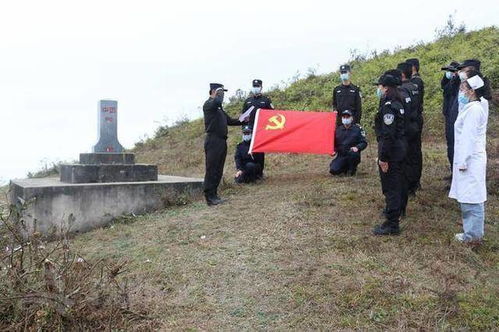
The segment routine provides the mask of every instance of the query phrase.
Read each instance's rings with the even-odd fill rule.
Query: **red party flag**
[[[323,154],[332,154],[334,151],[334,144],[336,116],[337,112],[316,112],[261,109],[257,111],[250,150],[250,153],[257,152],[277,152],[300,153]]]

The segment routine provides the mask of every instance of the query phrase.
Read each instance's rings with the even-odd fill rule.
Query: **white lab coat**
[[[455,141],[454,146],[453,177],[449,197],[455,199],[461,203],[468,203],[473,204],[485,202],[487,199],[486,184],[486,165],[487,161],[486,150],[486,134],[488,118],[488,108],[486,109],[480,101],[474,101],[466,104],[459,113],[454,126]],[[460,171],[459,168],[466,168],[466,171]]]

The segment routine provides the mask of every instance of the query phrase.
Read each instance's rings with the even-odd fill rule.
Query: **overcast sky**
[[[118,99],[119,140],[127,148],[146,134],[151,135],[159,123],[170,122],[186,116],[190,118],[203,116],[199,108],[206,98],[209,82],[222,82],[232,93],[238,88],[249,90],[252,78],[261,78],[267,88],[311,67],[317,68],[319,73],[329,72],[348,59],[351,49],[376,50],[409,45],[420,40],[428,41],[434,38],[435,28],[443,26],[449,14],[454,14],[457,23],[464,22],[469,30],[499,23],[497,1],[482,1],[470,11],[470,1],[313,1],[191,1],[61,0],[3,1],[0,8],[0,182],[16,177],[24,177],[27,172],[40,168],[43,162],[77,159],[80,152],[89,152],[97,137],[97,104],[100,99]]]

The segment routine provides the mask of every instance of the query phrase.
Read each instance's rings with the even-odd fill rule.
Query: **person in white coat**
[[[461,83],[458,100],[462,105],[454,126],[455,142],[454,147],[453,176],[449,197],[457,200],[460,204],[462,215],[464,232],[455,235],[455,239],[461,242],[480,242],[484,235],[484,203],[487,199],[486,182],[486,165],[487,161],[486,148],[486,134],[488,118],[488,109],[482,107],[480,99],[484,91],[484,81],[477,71],[468,71],[468,78]]]

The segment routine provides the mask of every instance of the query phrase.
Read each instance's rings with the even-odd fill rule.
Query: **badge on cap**
[[[390,114],[385,114],[383,118],[384,122],[387,125],[391,125],[394,121],[394,117],[395,119],[394,115],[389,113]]]

